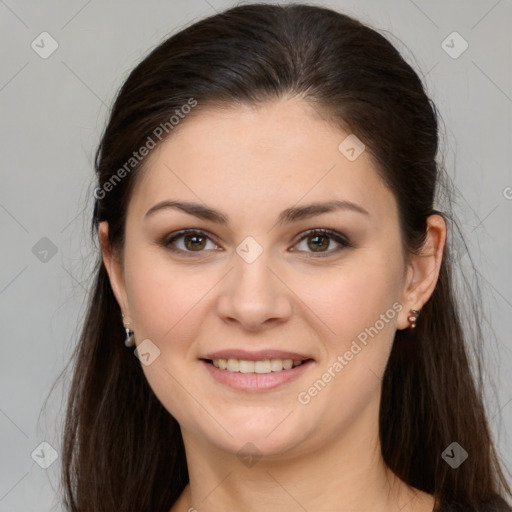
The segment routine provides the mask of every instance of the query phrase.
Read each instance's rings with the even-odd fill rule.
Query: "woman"
[[[69,511],[248,511],[341,510],[405,512],[511,510],[502,497],[511,496],[491,439],[480,392],[470,368],[465,335],[453,286],[446,213],[433,209],[441,174],[436,159],[438,140],[437,114],[416,73],[384,37],[353,19],[327,9],[303,5],[254,5],[240,6],[198,22],[163,42],[132,71],[119,93],[96,156],[97,179],[93,227],[100,243],[96,280],[75,361],[65,432],[63,476],[66,506]]]

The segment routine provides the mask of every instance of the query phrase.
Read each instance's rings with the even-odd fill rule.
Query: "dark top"
[[[496,496],[485,503],[479,504],[472,504],[471,506],[453,503],[447,503],[441,504],[439,508],[435,508],[433,512],[512,512],[512,507],[505,502],[502,497]]]

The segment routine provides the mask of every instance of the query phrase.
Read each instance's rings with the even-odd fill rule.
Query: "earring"
[[[411,324],[410,325],[410,329],[415,329],[416,325],[420,312],[421,311],[417,310],[411,309],[409,312],[408,320]]]
[[[124,321],[123,319],[123,324],[125,328],[126,336],[124,343],[126,347],[131,347],[135,345],[134,333],[133,331],[129,329],[130,322]],[[122,316],[124,320],[125,315],[123,314]]]

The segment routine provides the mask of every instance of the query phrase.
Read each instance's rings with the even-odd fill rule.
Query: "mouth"
[[[268,374],[273,372],[286,371],[298,367],[312,359],[281,359],[277,358],[258,360],[239,359],[231,358],[227,359],[221,358],[215,359],[202,359],[206,362],[221,370],[225,370],[229,372],[249,374],[249,373],[264,374]]]
[[[236,390],[250,392],[257,392],[271,390],[299,378],[308,368],[314,364],[315,360],[310,357],[296,353],[271,350],[256,352],[250,352],[239,350],[229,350],[216,352],[208,355],[200,360],[210,375],[217,382]]]

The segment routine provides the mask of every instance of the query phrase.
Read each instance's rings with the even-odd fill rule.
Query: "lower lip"
[[[291,369],[261,374],[255,373],[247,373],[233,372],[217,368],[212,364],[205,361],[201,360],[214,379],[221,383],[238,390],[257,392],[271,390],[296,379],[302,375],[315,361],[309,360],[296,367]]]

